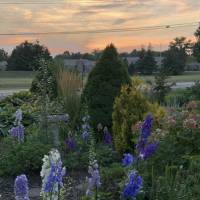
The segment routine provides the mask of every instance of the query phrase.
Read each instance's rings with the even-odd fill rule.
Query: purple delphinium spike
[[[82,136],[83,140],[87,142],[89,138],[89,134],[90,128],[89,121],[90,117],[88,116],[86,116],[82,118],[83,123],[82,126]]]
[[[105,127],[103,131],[104,133],[103,137],[103,141],[104,143],[109,145],[110,144],[112,143],[112,137],[110,133],[111,132],[109,132],[107,127]]]
[[[95,188],[99,188],[101,186],[100,175],[98,167],[98,164],[96,164],[92,166],[89,166],[89,168],[88,172],[90,176],[91,177],[87,178],[88,185],[87,188],[86,195],[88,196],[92,195],[92,193]]]
[[[19,109],[15,112],[15,122],[16,124],[20,124],[22,120],[23,116],[22,118],[22,111],[23,110]]]
[[[19,126],[13,127],[12,127],[10,131],[9,131],[11,136],[15,138],[20,142],[23,142],[24,140],[24,130],[25,130],[23,125],[21,124],[17,125]]]
[[[135,171],[131,171],[128,176],[128,181],[125,186],[123,190],[122,196],[124,197],[122,198],[129,199],[135,199],[138,194],[139,193],[141,189],[143,184],[142,177],[138,175],[137,174]]]
[[[29,200],[28,182],[26,175],[19,175],[21,176],[17,176],[15,180],[14,189],[15,199],[18,200]]]
[[[47,179],[47,181],[44,188],[44,192],[48,193],[54,190],[53,189],[53,188],[57,182],[58,186],[63,187],[63,176],[65,175],[65,171],[62,166],[62,162],[60,161],[57,163],[53,163],[52,161],[51,166],[50,173]]]
[[[124,153],[124,157],[122,161],[123,166],[127,167],[128,166],[132,165],[134,161],[134,159],[133,155],[132,155],[129,153],[125,154]]]
[[[141,132],[141,138],[146,139],[150,136],[152,127],[153,119],[151,114],[147,115],[142,125]]]
[[[158,147],[158,143],[156,142],[148,144],[147,144],[144,149],[140,152],[139,157],[144,160],[148,159],[150,157],[154,154]]]
[[[71,150],[70,151],[74,150],[76,146],[75,143],[74,138],[72,136],[68,136],[68,138],[66,140],[66,145],[67,149]]]

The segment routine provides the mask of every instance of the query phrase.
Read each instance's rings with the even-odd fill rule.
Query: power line
[[[97,4],[102,3],[106,4],[115,3],[121,3],[125,1],[120,0],[116,0],[112,2],[109,2],[101,0],[82,0],[84,1],[74,0],[70,1],[64,0],[66,1],[53,1],[55,2],[49,1],[32,1],[16,2],[0,2],[1,5],[11,5],[26,4],[34,5],[39,4],[50,4],[48,5],[54,4],[52,5],[59,4],[67,4],[71,3],[69,4],[76,3],[99,3]]]
[[[0,36],[24,36],[45,35],[67,35],[82,34],[86,34],[84,33],[91,34],[107,33],[120,32],[133,32],[144,31],[148,31],[164,29],[177,28],[193,26],[196,26],[200,23],[198,22],[191,22],[189,23],[185,23],[162,25],[155,26],[137,27],[127,28],[109,29],[90,30],[81,30],[69,31],[51,32],[28,32],[10,33],[0,33]]]

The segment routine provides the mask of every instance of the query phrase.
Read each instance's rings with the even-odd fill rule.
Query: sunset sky
[[[94,30],[122,28],[130,28],[152,26],[171,24],[196,22],[200,21],[200,0],[0,0],[0,33],[42,32],[72,31],[83,30]],[[120,51],[130,51],[135,48],[139,48],[142,46],[147,46],[150,42],[154,49],[158,50],[161,43],[162,50],[166,48],[169,42],[176,36],[184,36],[194,40],[193,34],[198,25],[194,26],[172,29],[152,30],[148,31],[113,33],[90,34],[62,35],[25,36],[0,36],[0,47],[10,52],[17,45],[25,40],[34,41],[38,39],[40,42],[49,48],[52,54],[62,53],[64,50],[85,52],[103,48],[109,43],[113,42]],[[32,4],[29,2],[41,2]]]

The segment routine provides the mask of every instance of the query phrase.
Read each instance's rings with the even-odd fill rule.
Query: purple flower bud
[[[141,189],[143,184],[142,177],[138,175],[137,174],[135,171],[131,171],[128,176],[128,181],[125,186],[123,190],[122,196],[126,199],[135,199],[138,194],[139,193]]]
[[[110,144],[112,143],[112,137],[110,133],[111,132],[109,132],[107,127],[105,127],[104,130],[104,134],[103,139],[104,143],[109,145]]]
[[[26,175],[19,175],[21,176],[17,176],[17,178],[15,180],[14,189],[15,199],[18,200],[29,200],[29,196],[28,192],[29,194],[28,187],[28,181]]]
[[[131,165],[134,161],[134,157],[129,153],[128,154],[124,154],[124,157],[122,161],[123,166],[125,166],[126,167]]]

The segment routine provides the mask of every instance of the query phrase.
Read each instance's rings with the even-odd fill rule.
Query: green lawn
[[[35,73],[34,72],[22,71],[0,71],[0,90],[19,89],[26,89],[30,88],[31,83],[35,75]],[[188,82],[200,80],[200,72],[188,72],[184,74],[177,76],[171,76],[169,80],[177,82]],[[152,76],[141,76],[142,79],[147,81],[149,80],[151,81],[155,78]]]
[[[182,74],[184,75],[172,76],[168,79],[173,82],[187,82],[200,81],[200,71],[196,71],[198,72],[189,72]],[[146,81],[150,81],[154,80],[154,76],[141,76],[142,79]]]
[[[0,90],[18,89],[29,89],[34,76],[34,72],[22,71],[0,71]]]

